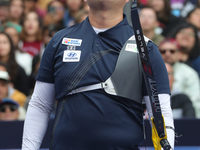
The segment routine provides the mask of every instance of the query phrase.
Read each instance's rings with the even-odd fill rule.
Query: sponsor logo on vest
[[[62,44],[67,45],[80,46],[81,46],[82,40],[80,39],[64,38],[63,37]]]
[[[127,43],[125,50],[128,51],[138,53],[137,45],[135,44],[133,44]]]
[[[79,50],[72,50],[74,51],[70,50],[65,50],[63,56],[63,62],[79,62],[80,61],[81,51]]]

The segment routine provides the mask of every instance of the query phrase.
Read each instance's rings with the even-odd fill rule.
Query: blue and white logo
[[[71,52],[66,55],[70,58],[76,57],[78,55],[76,53],[72,52]]]
[[[79,62],[80,61],[81,51],[79,50],[65,50],[63,56],[63,62]]]

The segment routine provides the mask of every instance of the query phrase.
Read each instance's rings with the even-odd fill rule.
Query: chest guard
[[[132,36],[125,44],[121,50],[115,69],[113,73],[102,85],[104,89],[108,94],[121,96],[135,101],[139,103],[142,103],[142,76],[143,78],[142,69],[139,53],[137,49],[137,45],[136,43],[135,36]],[[148,43],[149,39],[145,37],[144,36],[146,44]]]

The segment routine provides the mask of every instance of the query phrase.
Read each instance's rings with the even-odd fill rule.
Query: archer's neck
[[[89,14],[89,20],[92,26],[100,29],[103,28],[110,28],[116,25],[123,20],[123,10],[121,11],[112,12],[110,11],[93,11],[91,10]]]

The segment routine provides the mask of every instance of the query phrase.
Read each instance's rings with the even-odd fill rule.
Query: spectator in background
[[[0,31],[3,31],[4,30],[4,26],[5,26],[8,20],[9,16],[9,2],[7,1],[0,1]]]
[[[19,118],[17,119],[22,120],[26,119],[25,118],[26,112],[24,108],[24,107],[26,100],[26,96],[22,93],[19,91],[15,89],[11,86],[12,84],[9,79],[9,75],[8,74],[6,65],[2,63],[0,63],[0,99],[6,98],[10,98],[16,102],[20,105],[19,108]]]
[[[170,1],[168,0],[149,0],[148,2],[149,6],[151,6],[156,12],[159,23],[159,26],[161,30],[162,35],[165,36],[174,28],[179,21],[178,17],[174,16],[171,12],[171,10]]]
[[[38,7],[43,10],[46,10],[47,9],[47,5],[53,0],[37,0],[37,5],[36,3],[37,7]],[[60,0],[62,1],[64,0]]]
[[[89,12],[84,9],[82,9],[78,11],[74,17],[75,23],[80,23],[86,19],[86,17],[88,17]]]
[[[149,0],[138,0],[139,4],[140,2],[141,4],[146,6],[148,3],[147,1]]]
[[[199,35],[199,41],[200,39],[200,7],[196,7],[196,8],[192,10],[187,14],[186,18],[187,22],[191,23],[192,24],[197,28]]]
[[[46,47],[49,42],[55,33],[61,29],[57,26],[55,25],[48,25],[50,26],[45,26],[43,29],[43,35],[45,47]]]
[[[196,27],[189,23],[181,23],[174,29],[170,35],[170,37],[172,37],[176,39],[180,46],[180,56],[179,61],[183,62],[190,66],[194,69],[196,70],[200,78],[200,45],[197,33],[197,31]]]
[[[0,101],[0,121],[14,121],[18,120],[19,116],[19,112],[18,107],[19,109],[19,104],[11,99],[9,98],[5,98],[1,100]]]
[[[176,92],[171,95],[171,105],[173,114],[173,118],[175,119],[182,118],[195,118],[195,111],[191,101],[188,96],[180,92]],[[165,63],[166,68],[168,73],[170,87],[171,91],[173,86],[174,80],[174,72],[172,67],[169,63]]]
[[[197,0],[197,4],[196,4],[199,8],[200,6],[200,0]]]
[[[75,16],[83,6],[83,1],[81,0],[65,0],[66,8],[67,8],[64,15],[64,21],[65,27],[68,27],[75,24]]]
[[[33,56],[31,56],[27,53],[21,51],[18,47],[19,39],[19,35],[17,31],[14,27],[11,26],[9,27],[10,26],[6,27],[4,31],[10,36],[14,45],[15,51],[15,58],[17,62],[25,71],[27,76],[29,76],[31,73],[32,57]]]
[[[15,28],[12,26],[6,26],[4,30],[4,32],[8,34],[10,37],[13,43],[14,48],[17,49],[19,41],[19,35],[16,29],[17,28]]]
[[[148,4],[147,0],[137,0],[137,4],[138,10],[139,10],[144,7],[148,5]],[[133,4],[132,3],[132,0],[129,0],[130,4],[129,5]]]
[[[8,97],[8,96],[9,86],[8,88],[9,84],[9,75],[5,68],[3,67],[5,66],[0,66],[0,71],[1,69],[0,74],[0,99],[2,99],[6,97]]]
[[[44,17],[43,24],[45,26],[51,26],[49,25],[56,26],[60,30],[64,28],[65,28],[64,21],[63,23],[64,11],[64,7],[63,3],[58,0],[53,0],[55,1],[51,1],[48,5],[47,10],[48,8],[47,13],[48,14]]]
[[[170,0],[170,2],[172,10],[172,14],[173,14],[178,17],[180,17],[181,13],[182,8],[183,10],[185,0]]]
[[[36,10],[36,6],[37,0],[24,0],[24,14],[26,14],[31,11],[35,11]]]
[[[87,3],[83,3],[83,8],[81,8],[89,13],[90,8],[88,4]]]
[[[26,74],[23,68],[17,64],[15,57],[15,49],[12,42],[11,38],[6,34],[7,33],[2,32],[0,34],[0,62],[6,63],[8,66],[10,70],[10,75],[11,81],[16,89],[20,91],[26,95],[28,95],[28,79]]]
[[[22,29],[21,24],[22,19],[23,15],[24,7],[23,0],[10,0],[9,13],[10,11],[9,20],[10,22],[14,24],[15,24],[16,28],[16,29],[18,32],[19,33],[20,33]]]
[[[139,16],[141,25],[143,32],[144,35],[150,39],[157,45],[159,45],[159,44],[163,39],[164,41],[164,36],[160,35],[155,33],[154,29],[157,27],[158,27],[158,22],[157,18],[156,13],[153,8],[149,7],[144,7],[140,9],[140,11]]]
[[[180,47],[178,43],[175,39],[171,38],[168,38],[161,42],[160,46],[159,44],[159,49],[164,61],[172,65],[173,66],[174,74],[174,81],[172,91],[171,90],[172,95],[177,92],[177,91],[185,94],[191,99],[193,106],[195,109],[195,111],[196,117],[200,118],[200,81],[197,72],[192,68],[185,64],[181,62],[179,62],[179,55]]]
[[[14,100],[19,103],[20,106],[24,107],[25,102],[27,98],[24,94],[15,89],[11,86],[13,84],[10,82],[9,75],[6,69],[7,69],[5,64],[0,63],[0,99],[2,99],[6,97],[12,98]]]
[[[185,18],[189,12],[195,8],[196,6],[193,0],[185,0],[184,5],[184,6],[181,11],[181,16],[184,20]]]
[[[21,39],[21,41],[19,45],[19,48],[24,52],[28,53],[32,56],[34,56],[40,53],[40,52],[42,53],[44,49],[44,46],[42,32],[42,28],[39,26],[42,26],[41,22],[37,13],[32,11],[26,14],[23,23],[23,27],[22,31],[20,35]]]
[[[31,11],[33,11],[37,13],[40,17],[41,18],[42,18],[46,15],[46,11],[45,10],[40,8],[38,5],[38,0],[23,0],[24,2],[24,14],[26,14]],[[44,0],[46,1],[48,0]]]
[[[37,13],[40,17],[41,18],[43,19],[46,15],[47,11],[45,10],[47,10],[47,6],[50,1],[53,1],[51,0],[36,0],[35,3],[35,12],[37,12]]]

